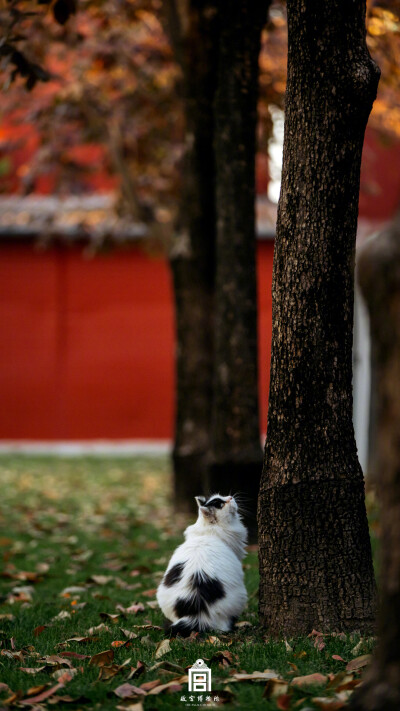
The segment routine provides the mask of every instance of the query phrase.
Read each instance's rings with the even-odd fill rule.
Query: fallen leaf
[[[117,624],[118,620],[120,616],[119,614],[113,614],[101,612],[102,613],[99,613],[101,618],[109,621],[113,624]]]
[[[346,663],[346,661],[339,655],[334,654],[333,656],[332,654],[332,659]]]
[[[171,651],[171,647],[169,639],[164,639],[157,645],[155,653],[155,658],[159,658],[165,654],[166,654]]]
[[[102,632],[106,632],[110,633],[111,631],[109,627],[104,623],[100,623],[99,625],[89,628],[87,632],[88,635],[92,635],[96,633]]]
[[[285,695],[288,689],[289,684],[285,681],[280,679],[268,679],[264,689],[263,698],[276,698]]]
[[[160,626],[152,624],[144,624],[142,625],[133,625],[134,628],[141,629],[150,629],[160,630],[164,629]]]
[[[134,669],[132,666],[128,679],[132,679],[137,677],[144,673],[146,668],[144,663],[140,662],[142,661],[137,661],[136,667]]]
[[[121,672],[122,666],[117,664],[113,664],[100,667],[99,675],[98,679],[101,680],[106,681],[112,678]]]
[[[159,684],[150,690],[148,691],[148,695],[157,695],[164,692],[173,693],[182,691],[183,686],[179,683],[179,679],[175,679],[168,682],[164,684]],[[144,685],[141,686],[144,687]]]
[[[351,651],[352,656],[356,656],[360,651],[364,645],[364,640],[365,639],[361,638]]]
[[[210,662],[214,661],[218,661],[219,662],[221,667],[227,667],[233,664],[233,660],[232,653],[227,650],[221,650],[216,652],[211,656]]]
[[[276,672],[270,670],[262,672],[255,671],[251,673],[236,673],[232,675],[229,679],[224,680],[224,683],[229,683],[232,681],[242,682],[247,681],[266,681],[271,679],[275,679],[279,680]]]
[[[36,667],[37,668],[20,667],[20,671],[21,671],[28,674],[36,674],[46,669],[46,665],[42,665],[44,666]]]
[[[115,689],[114,692],[117,696],[124,699],[127,698],[131,698],[137,695],[142,695],[146,696],[147,692],[140,688],[135,686],[128,683],[125,683]]]
[[[54,672],[53,672],[51,676],[61,683],[66,683],[72,679],[78,672],[78,671],[79,670],[74,668],[67,671],[63,669],[59,669]]]
[[[221,640],[218,637],[214,636],[209,636],[206,641],[211,644],[213,645],[217,645],[221,644]]]
[[[248,621],[239,621],[234,624],[235,629],[236,628],[239,629],[244,628],[253,627],[253,624]]]
[[[75,637],[69,638],[64,642],[67,643],[71,642],[84,643],[89,643],[94,641],[98,641],[98,637],[92,636],[85,636],[81,637]]]
[[[30,687],[27,691],[25,695],[29,697],[30,696],[32,696],[37,695],[43,691],[47,688],[47,684],[42,684],[34,687]]]
[[[154,688],[160,685],[160,679],[158,679],[151,681],[142,683],[140,686],[140,688],[147,692]]]
[[[59,682],[58,684],[36,696],[30,697],[28,699],[19,701],[20,704],[29,705],[36,703],[40,703],[44,701],[54,694],[60,689],[64,687],[64,683]]]
[[[15,620],[15,616],[12,614],[6,613],[8,614],[0,614],[0,621],[6,620],[7,621],[13,621]]]
[[[108,665],[113,661],[114,657],[114,651],[111,649],[93,655],[90,659],[89,665],[101,667]]]
[[[367,654],[356,658],[349,662],[346,666],[346,671],[350,671],[349,672],[357,670],[362,668],[368,665],[372,659],[372,655],[371,654]]]
[[[90,657],[90,655],[85,655],[70,651],[63,651],[65,652],[61,652],[59,656],[62,658],[73,658],[78,659],[80,660],[85,659]]]
[[[135,702],[133,703],[129,703],[124,705],[116,706],[117,711],[144,711],[143,706],[141,702]]]
[[[146,597],[154,597],[157,591],[157,588],[153,588],[142,592],[141,594]]]
[[[277,697],[276,700],[277,709],[279,709],[279,711],[287,711],[290,709],[291,697],[290,695],[286,694],[281,694],[283,695]]]
[[[69,611],[61,610],[57,615],[52,618],[53,621],[58,620],[66,619],[70,619],[72,616],[70,612]]]
[[[128,639],[127,641],[126,639],[124,640],[116,640],[111,642],[111,647],[117,648],[129,645],[130,647],[130,643]]]
[[[68,659],[63,657],[59,655],[47,655],[40,658],[40,661],[42,661],[46,662],[46,665],[55,666],[67,666],[68,668],[72,668],[72,664]]]
[[[339,699],[332,698],[328,697],[314,697],[312,700],[317,707],[323,711],[338,711],[346,706],[346,702]]]
[[[130,604],[130,606],[126,608],[119,604],[115,608],[124,614],[124,615],[137,614],[140,612],[144,612],[145,610],[144,604],[140,602],[136,603],[137,602]]]
[[[48,625],[40,625],[33,630],[34,636],[37,637],[44,632],[44,630],[48,628],[50,626]]]
[[[127,629],[121,628],[120,629],[120,630],[124,635],[127,639],[134,639],[138,637],[139,636],[135,633]]]
[[[88,582],[93,582],[96,584],[101,585],[105,585],[109,583],[114,580],[113,576],[99,575],[92,575],[88,580]]]
[[[290,653],[291,652],[293,652],[293,648],[291,646],[287,641],[288,640],[284,639],[284,643],[286,651]]]
[[[88,592],[86,587],[78,586],[71,586],[66,588],[60,593],[60,596],[64,596],[69,597],[69,596]]]
[[[319,673],[315,673],[303,676],[295,677],[290,681],[291,685],[300,687],[316,685],[322,685],[326,683],[328,679],[328,677]]]

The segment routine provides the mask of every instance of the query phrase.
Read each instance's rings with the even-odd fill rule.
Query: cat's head
[[[233,496],[229,495],[224,497],[219,494],[214,494],[209,497],[199,496],[195,497],[198,506],[199,516],[204,522],[212,525],[229,526],[240,520],[238,506]]]

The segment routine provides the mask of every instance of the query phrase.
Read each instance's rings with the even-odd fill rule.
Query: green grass
[[[372,650],[373,640],[362,640],[356,653],[351,652],[361,639],[357,636],[325,637],[325,649],[318,651],[310,638],[290,640],[290,648],[282,641],[271,641],[257,626],[257,599],[258,579],[257,554],[253,549],[245,560],[246,583],[249,595],[249,605],[242,618],[252,624],[228,635],[216,634],[216,644],[210,643],[208,635],[191,640],[172,639],[170,652],[156,660],[156,645],[164,638],[163,630],[142,628],[133,625],[162,625],[161,612],[152,605],[154,593],[172,552],[181,539],[188,519],[174,515],[168,503],[170,488],[170,467],[166,458],[103,459],[93,458],[64,459],[15,456],[2,456],[0,460],[0,554],[3,564],[0,582],[0,680],[23,698],[30,688],[44,686],[44,691],[58,684],[51,674],[57,666],[30,675],[20,669],[42,667],[41,657],[67,651],[88,655],[85,659],[69,659],[78,672],[57,694],[54,709],[112,709],[125,704],[112,692],[125,681],[139,659],[146,667],[145,673],[129,682],[136,685],[157,679],[164,684],[175,676],[167,669],[151,669],[157,660],[173,662],[183,669],[200,658],[209,659],[213,674],[213,696],[227,687],[224,682],[234,670],[249,672],[271,669],[286,679],[311,673],[334,674],[343,671],[345,663],[331,658],[334,653],[347,661]],[[225,708],[277,709],[277,700],[263,698],[265,683],[228,683],[232,698]],[[182,691],[142,697],[144,710],[186,708],[180,697],[188,694],[185,683]],[[88,663],[92,655],[110,649],[114,650],[114,664],[121,665],[128,659],[132,660],[108,681],[99,679],[99,668]],[[329,696],[334,692],[313,688],[298,691],[293,688],[285,702],[290,709],[319,708],[312,699],[316,696]],[[101,617],[102,613],[117,614],[117,604],[128,608],[134,601],[143,603],[145,611],[118,617],[116,625]],[[104,622],[110,631],[99,631],[90,642],[65,642],[71,637],[88,635],[88,629]],[[224,668],[214,656],[218,650],[228,650],[233,656],[233,664]],[[120,629],[135,631],[138,637],[128,641]],[[4,650],[22,651],[22,658],[10,658]],[[11,691],[0,691],[0,703],[11,696]],[[90,576],[111,576],[107,582],[93,580]],[[112,646],[112,641],[127,641],[127,646]],[[40,708],[51,708],[52,695]],[[70,586],[83,589],[62,594]],[[33,630],[40,626],[46,626],[37,636]],[[68,613],[65,619],[55,618],[61,612]],[[72,701],[62,701],[66,694]]]

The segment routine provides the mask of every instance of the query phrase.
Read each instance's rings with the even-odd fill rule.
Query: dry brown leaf
[[[42,684],[37,686],[29,688],[26,693],[25,696],[32,696],[37,695],[43,691],[47,688],[47,684]]]
[[[75,637],[69,638],[62,643],[56,646],[59,646],[63,644],[71,642],[84,643],[89,643],[94,641],[98,641],[99,638],[95,636],[85,636],[81,637]]]
[[[60,653],[59,657],[64,658],[73,658],[81,660],[84,659],[89,658],[90,655],[79,654],[75,652],[69,651],[64,651]]]
[[[46,665],[36,668],[20,667],[20,671],[21,671],[28,674],[36,674],[46,669]]]
[[[137,677],[144,673],[145,669],[146,669],[145,664],[138,660],[135,668],[131,668],[131,671],[128,677],[128,679],[132,679]]]
[[[165,639],[158,643],[157,645],[155,653],[155,658],[159,658],[165,654],[171,651],[171,647],[169,639]]]
[[[90,659],[89,665],[101,667],[108,665],[113,661],[114,657],[114,651],[111,649],[93,655]]]
[[[179,683],[179,678],[177,678],[168,682],[164,684],[160,684],[148,691],[148,695],[157,695],[164,692],[173,693],[182,691],[182,684]]]
[[[242,682],[247,681],[256,681],[254,682],[262,681],[266,681],[272,679],[280,680],[279,679],[278,675],[275,671],[269,670],[262,672],[255,671],[251,673],[236,673],[229,677],[229,679],[224,680],[224,683],[229,683],[232,681]]]
[[[127,639],[134,639],[138,637],[139,636],[135,633],[127,629],[121,628],[120,629],[120,630],[124,635]]]
[[[281,694],[283,695],[277,697],[276,700],[277,709],[279,709],[279,711],[287,711],[290,709],[291,699],[291,695],[287,694]]]
[[[124,705],[119,705],[115,707],[119,711],[144,711],[143,706],[141,702],[134,702],[132,703],[128,703]]]
[[[146,696],[147,692],[140,688],[136,686],[132,685],[128,683],[124,683],[115,689],[114,692],[117,696],[124,699],[127,698],[132,698],[137,695],[141,695]]]
[[[116,664],[101,666],[99,671],[99,675],[98,679],[101,680],[106,681],[112,678],[118,674],[121,670],[123,666]]]
[[[20,700],[19,703],[25,705],[32,705],[47,700],[51,696],[55,694],[56,692],[64,687],[64,683],[60,682],[53,687],[43,692],[36,696],[32,696],[28,699]]]
[[[99,614],[101,618],[106,620],[112,623],[113,624],[117,624],[118,620],[119,620],[120,616],[119,614],[112,614],[108,613],[103,612],[99,613]]]
[[[160,679],[158,679],[151,681],[142,683],[140,686],[140,688],[147,692],[154,688],[155,687],[160,685]]]
[[[332,654],[332,659],[346,663],[346,661],[339,655],[334,654],[333,656]]]
[[[307,675],[303,676],[295,677],[290,681],[291,685],[301,687],[316,685],[323,685],[328,681],[328,677],[319,673],[314,673]]]
[[[53,672],[51,676],[61,683],[66,683],[72,679],[78,672],[78,669],[74,668],[67,671],[64,669],[59,669]]]
[[[134,602],[130,606],[126,608],[121,605],[117,604],[116,609],[123,613],[124,615],[137,614],[145,611],[145,608],[143,603],[139,602],[138,603]]]
[[[265,686],[263,696],[265,698],[275,698],[286,694],[289,685],[286,681],[279,679],[268,679]]]
[[[368,665],[372,659],[372,655],[371,654],[367,654],[356,658],[349,662],[346,666],[346,671],[355,671],[364,667]]]
[[[102,632],[106,632],[110,633],[111,631],[110,627],[109,627],[104,623],[100,623],[99,625],[89,628],[87,632],[88,635],[92,635],[96,633]]]
[[[92,582],[99,585],[105,585],[109,583],[114,580],[113,576],[99,575],[92,575],[88,580],[89,583]]]
[[[46,625],[41,625],[37,627],[33,630],[34,636],[37,637],[44,632],[44,630],[48,628],[50,626],[45,624]]]
[[[314,697],[312,700],[318,708],[322,711],[338,711],[346,706],[346,702],[336,698],[324,697]]]

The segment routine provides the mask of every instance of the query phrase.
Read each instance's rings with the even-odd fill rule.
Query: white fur
[[[247,598],[241,561],[246,553],[247,531],[241,520],[236,502],[232,496],[224,497],[217,495],[208,498],[208,503],[218,498],[223,499],[225,503],[221,509],[203,506],[202,497],[197,497],[198,509],[198,517],[196,523],[185,530],[185,542],[176,549],[169,562],[166,573],[176,564],[185,563],[181,579],[170,587],[166,586],[163,579],[157,591],[157,600],[166,618],[173,623],[180,621],[174,609],[177,598],[187,599],[193,591],[191,584],[192,576],[196,573],[205,575],[221,582],[226,596],[207,605],[208,611],[201,611],[197,614],[181,618],[182,622],[191,624],[195,621],[199,630],[215,629],[226,631],[231,630],[232,618],[240,616],[246,604]]]

